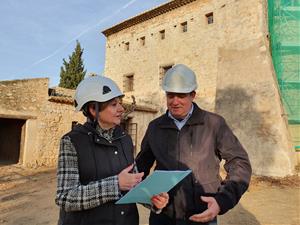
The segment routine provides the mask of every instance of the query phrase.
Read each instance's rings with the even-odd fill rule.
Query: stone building
[[[165,111],[164,93],[161,91],[160,84],[166,70],[175,64],[180,63],[186,64],[196,72],[199,86],[197,93],[196,101],[202,108],[219,113],[225,118],[249,153],[255,175],[282,176],[292,174],[297,163],[297,154],[293,149],[286,116],[283,108],[269,48],[269,37],[267,19],[267,0],[174,0],[166,3],[136,16],[107,29],[102,32],[106,37],[106,50],[105,73],[117,82],[123,89],[127,96],[134,95],[138,102],[158,109],[157,116]],[[132,121],[145,127],[145,122],[133,117]],[[140,142],[145,130],[141,128],[138,133],[138,142]]]
[[[59,141],[62,135],[70,130],[72,126],[78,122],[84,122],[84,116],[80,113],[75,113],[72,99],[74,92],[71,90],[60,88],[48,89],[49,82],[48,78],[40,78],[36,79],[32,79],[5,81],[0,81],[0,164],[11,164],[18,163],[27,167],[46,166],[56,166]]]
[[[86,119],[81,112],[75,112],[73,101],[74,90],[57,87],[53,88],[48,88],[49,82],[48,78],[41,78],[37,79],[32,79],[5,81],[0,81],[0,164],[19,164],[27,167],[46,166],[56,166],[60,139],[62,135],[66,133],[77,123],[84,123]],[[132,137],[134,144],[137,149],[137,135],[138,129],[146,130],[147,121],[150,121],[158,111],[153,107],[147,107],[140,105],[132,104],[132,101],[124,102],[125,110],[126,108],[122,125],[129,132]],[[137,127],[137,124],[132,121],[133,116],[145,125]],[[135,112],[130,114],[132,106],[135,108]]]

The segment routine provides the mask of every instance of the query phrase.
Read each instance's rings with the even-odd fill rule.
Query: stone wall
[[[127,74],[134,73],[134,93],[138,101],[148,101],[149,103],[156,104],[160,103],[163,94],[160,90],[159,81],[159,76],[160,66],[179,63],[183,63],[188,65],[195,70],[196,74],[202,74],[198,78],[200,86],[199,93],[202,99],[205,99],[204,103],[206,107],[212,110],[214,107],[216,79],[216,67],[217,51],[215,44],[214,24],[210,25],[207,24],[205,14],[213,11],[214,7],[211,1],[199,1],[171,11],[167,14],[163,14],[150,20],[124,30],[112,35],[107,38],[105,71],[106,75],[112,77],[122,88],[123,84],[123,75]],[[182,32],[181,23],[187,22],[188,32]],[[165,39],[160,40],[160,30],[165,30]],[[145,45],[141,47],[140,38],[145,36]],[[124,50],[126,41],[130,43],[129,51]],[[194,10],[197,6],[197,11]],[[166,107],[163,107],[162,112]]]
[[[149,121],[150,121],[154,119],[156,114],[153,110],[153,112],[149,112],[137,110],[130,114],[131,122],[133,123],[137,123],[138,127],[137,128],[137,141],[136,152],[137,154],[140,150],[141,146],[141,142],[144,135],[148,126]]]
[[[239,45],[233,45],[225,49],[219,48],[219,56],[217,86],[216,112],[224,116],[240,140],[248,151],[252,164],[255,173],[270,176],[283,176],[292,172],[295,164],[295,154],[289,141],[289,134],[287,128],[286,120],[282,117],[283,113],[280,100],[276,79],[272,74],[271,63],[265,52],[258,52],[260,45],[253,45],[246,48],[240,48]]]
[[[55,102],[47,102],[44,107],[41,111],[41,117],[42,119],[38,126],[39,134],[39,152],[38,156],[39,160],[42,164],[49,165],[55,165],[57,158],[57,152],[59,144],[60,139],[62,135],[70,131],[72,126],[72,122],[79,122],[84,123],[85,119],[81,112],[75,112],[73,105],[57,103]]]
[[[35,115],[39,112],[43,106],[48,98],[48,84],[49,80],[46,78],[40,78],[36,79],[15,80],[9,81],[0,81],[0,106],[2,109],[19,111],[22,112],[30,112]]]
[[[138,102],[143,101],[160,107],[159,114],[165,111],[164,93],[160,90],[159,81],[160,66],[179,63],[186,64],[196,72],[199,85],[196,101],[202,108],[219,113],[225,117],[247,150],[253,165],[253,172],[259,175],[284,176],[293,173],[296,162],[296,154],[292,148],[286,120],[280,99],[277,83],[270,56],[267,23],[267,1],[255,0],[198,0],[110,35],[107,38],[106,51],[105,74],[115,80],[121,88],[123,84],[123,75],[134,73],[134,91],[125,94],[129,95],[134,94]],[[205,15],[212,12],[214,16],[214,24],[208,24]],[[182,32],[181,26],[182,22],[187,22],[187,32]],[[160,38],[160,30],[165,30],[165,40]],[[145,37],[145,45],[141,44],[140,37]],[[124,47],[129,41],[129,51]]]
[[[48,88],[49,81],[48,78],[41,78],[39,79],[17,80],[0,82],[0,118],[26,119],[26,120],[21,147],[20,163],[28,167],[43,166],[55,166],[57,161],[57,157],[59,145],[59,140],[63,134],[71,130],[72,121],[84,122],[85,118],[81,113],[75,113],[73,105],[69,104],[49,101]]]

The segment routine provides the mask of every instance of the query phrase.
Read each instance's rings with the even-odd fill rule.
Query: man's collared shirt
[[[178,119],[174,118],[170,112],[169,110],[168,113],[168,118],[169,116],[172,120],[173,119],[174,122],[178,129],[181,130],[181,128],[185,125],[187,121],[191,116],[193,112],[194,108],[194,107],[193,103],[192,106],[189,112],[183,120],[179,121]]]

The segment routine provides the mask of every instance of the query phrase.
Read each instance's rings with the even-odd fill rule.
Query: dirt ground
[[[56,178],[55,169],[39,169],[33,170],[25,169],[17,165],[12,166],[0,166],[0,224],[7,225],[54,225],[57,223],[58,209],[54,202],[56,187]],[[218,217],[219,223],[221,225],[300,225],[300,180],[299,175],[278,180],[262,177],[255,177],[253,178],[249,189],[236,207],[225,215]],[[139,206],[140,216],[140,224],[147,225],[148,210]]]

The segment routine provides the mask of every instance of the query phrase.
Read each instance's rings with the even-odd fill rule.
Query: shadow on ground
[[[219,216],[218,221],[218,225],[261,225],[261,224],[256,218],[253,214],[246,210],[242,205],[243,204],[238,204],[235,208],[231,210],[224,215],[223,216]]]

